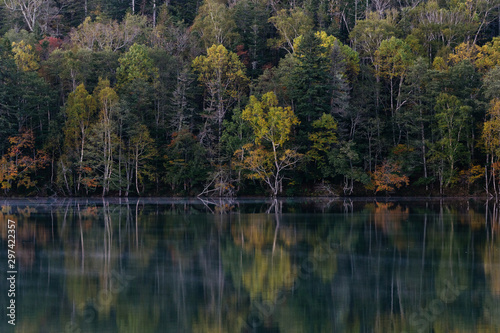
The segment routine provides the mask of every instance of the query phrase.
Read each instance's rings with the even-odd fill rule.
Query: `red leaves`
[[[55,50],[61,48],[63,41],[62,39],[54,37],[46,37],[39,41],[39,42],[36,46],[36,50],[41,59],[45,59],[44,60],[48,59],[49,55]]]
[[[248,52],[248,50],[244,51],[245,47],[244,45],[237,45],[236,48],[236,53],[240,59],[243,64],[248,67],[250,63]]]

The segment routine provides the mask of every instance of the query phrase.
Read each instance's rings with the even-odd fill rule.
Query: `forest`
[[[499,197],[500,183],[500,0],[218,0],[77,0],[5,0],[0,2],[0,185],[2,196],[257,196],[353,196],[357,195],[482,196]]]

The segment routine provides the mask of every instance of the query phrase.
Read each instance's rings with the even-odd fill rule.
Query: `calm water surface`
[[[491,202],[446,200],[442,201],[407,200],[398,201],[305,199],[301,200],[218,200],[124,199],[54,200],[0,200],[1,263],[0,303],[2,310],[0,332],[230,332],[500,332],[500,228],[498,207]],[[7,219],[17,222],[16,265],[16,327],[7,324],[8,289],[7,272]]]

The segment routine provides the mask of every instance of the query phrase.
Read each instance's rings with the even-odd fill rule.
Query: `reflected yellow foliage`
[[[192,325],[192,332],[201,333],[226,333],[241,332],[245,324],[243,321],[246,315],[240,311],[236,310],[237,308],[236,300],[231,298],[224,301],[229,306],[224,306],[219,311],[215,311],[202,307],[198,308],[198,315]]]
[[[231,234],[236,245],[240,246],[247,251],[260,250],[266,247],[271,247],[274,239],[275,225],[271,215],[267,214],[253,214],[248,216],[242,223],[243,224],[237,223],[231,225]]]
[[[468,333],[472,332],[477,333],[495,333],[499,332],[499,329],[491,326],[483,324],[479,324],[474,328],[455,328],[453,322],[448,320],[447,321],[439,320],[433,325],[433,332],[438,333]]]
[[[486,245],[483,251],[483,262],[485,274],[492,294],[496,296],[500,296],[500,264],[499,266],[500,258],[500,245],[493,243],[491,243]]]
[[[141,228],[133,232],[137,232],[136,237],[134,244],[131,248],[131,262],[135,267],[140,268],[148,268],[151,258],[154,253],[159,240],[158,235],[148,232],[148,225],[153,222],[146,216],[139,216],[139,220],[141,221]]]
[[[373,213],[373,220],[376,226],[380,227],[385,233],[389,234],[400,231],[401,227],[401,222],[408,219],[409,215],[409,209],[407,208],[403,209],[400,205],[396,205],[393,203],[379,203],[377,202],[374,208]]]
[[[290,306],[284,306],[283,309],[279,309],[279,314],[278,312],[277,320],[279,324],[280,332],[295,333],[308,332],[308,327],[304,313],[297,313],[297,310]]]
[[[28,218],[30,217],[32,213],[37,213],[37,210],[33,207],[28,207],[20,208],[22,207],[17,207],[17,214],[23,217]]]
[[[242,277],[244,286],[248,291],[252,299],[260,297],[264,300],[274,300],[278,292],[284,289],[290,289],[293,285],[297,272],[296,267],[292,266],[289,253],[281,248],[277,248],[274,255],[270,252],[265,252],[258,250],[255,251],[254,259],[252,264],[249,269],[245,270]]]
[[[492,297],[487,295],[483,304],[483,318],[479,321],[477,326],[478,330],[482,330],[487,332],[487,329],[496,329],[495,333],[500,331],[500,298],[495,296]]]
[[[485,223],[485,215],[480,213],[476,213],[473,209],[469,209],[465,214],[458,214],[458,219],[461,224],[463,224],[468,225],[471,229],[472,230],[479,230],[484,229]]]
[[[36,333],[40,332],[40,323],[36,321],[23,321],[21,322],[16,322],[15,331],[13,332],[20,333]]]
[[[234,331],[230,331],[225,327],[223,327],[221,322],[214,322],[212,318],[208,315],[204,313],[193,323],[192,328],[193,326],[193,332],[204,333],[229,333]]]
[[[124,333],[148,333],[157,332],[160,318],[160,310],[158,304],[151,303],[145,304],[145,301],[141,301],[136,303],[130,302],[125,303],[121,301],[118,305],[116,311],[117,323],[118,331]]]
[[[235,207],[235,206],[229,203],[222,203],[220,204],[215,206],[215,213],[218,214],[228,213],[232,211]]]
[[[39,264],[52,272],[65,271],[64,277],[52,280],[48,294],[63,288],[60,304],[33,310],[28,321],[22,320],[16,328],[18,332],[56,331],[69,322],[70,315],[84,332],[88,327],[83,322],[90,308],[97,310],[96,327],[112,327],[121,332],[191,331],[196,332],[243,332],[251,327],[250,320],[256,311],[268,310],[256,330],[289,332],[359,332],[367,327],[375,333],[416,331],[411,315],[418,314],[418,321],[428,317],[428,328],[438,332],[500,332],[500,247],[495,240],[498,215],[488,207],[488,230],[479,205],[459,206],[441,205],[438,213],[394,203],[375,203],[364,206],[365,210],[357,217],[346,214],[324,215],[311,224],[302,223],[303,215],[247,214],[229,214],[201,219],[197,216],[175,213],[165,216],[169,226],[158,230],[158,212],[132,205],[121,211],[123,206],[103,205],[69,205],[54,209],[51,214],[55,224],[52,232],[50,219],[41,219],[46,210],[37,213],[32,209],[2,206],[0,216],[1,234],[4,238],[8,218],[18,219],[18,237],[27,241],[19,245],[29,258],[24,260],[36,270]],[[366,254],[360,245],[369,238],[389,261],[400,246],[404,246],[408,258],[416,258],[418,267],[393,258],[394,271],[379,265],[381,273],[371,273],[376,264],[356,265],[354,274],[344,258],[363,263]],[[358,289],[371,289],[376,278],[380,278],[382,295],[358,302]],[[425,250],[418,242],[411,248],[412,237],[417,239],[422,235],[414,231],[423,218],[413,219],[413,211],[425,216],[426,226]],[[120,290],[115,273],[124,271],[136,279]],[[55,251],[57,256],[48,266],[34,254],[39,251]],[[432,271],[418,276],[422,261],[431,259]],[[470,262],[484,279],[478,282],[472,276]],[[383,301],[387,300],[393,287],[394,303],[392,309]],[[476,309],[472,316],[464,316],[459,309]],[[482,241],[470,249],[471,236]],[[188,223],[192,217],[209,223]],[[283,291],[287,294],[282,303],[277,301]],[[443,300],[444,294],[453,296],[450,302]],[[376,258],[368,252],[368,259]],[[39,295],[36,290],[29,295]],[[440,302],[437,310],[435,300]]]
[[[491,325],[487,323],[478,323],[474,331],[476,333],[498,333],[500,330],[500,326],[496,325],[496,326]],[[461,331],[464,332],[466,331]]]
[[[301,233],[297,233],[297,231],[294,227],[290,226],[280,226],[278,231],[280,240],[287,248],[296,244],[303,238]]]
[[[408,325],[405,319],[401,316],[388,313],[383,313],[378,316],[375,320],[375,325],[373,331],[375,333],[398,332],[402,332],[408,329]]]
[[[465,289],[470,288],[471,280],[471,276],[469,268],[461,263],[467,261],[467,253],[464,253],[464,245],[459,242],[462,239],[457,239],[456,234],[453,230],[450,230],[449,235],[444,234],[440,241],[441,243],[439,251],[440,253],[440,257],[435,278],[435,292],[438,297],[444,292],[451,290],[455,296],[460,294]]]
[[[65,269],[70,273],[67,278],[67,292],[70,302],[75,303],[82,316],[85,310],[85,306],[90,305],[98,306],[99,310],[99,315],[105,318],[109,316],[111,310],[117,303],[116,296],[109,296],[115,294],[112,292],[118,288],[115,284],[119,282],[113,276],[113,272],[118,270],[119,266],[117,261],[119,252],[118,243],[113,241],[113,231],[111,227],[111,220],[106,221],[104,228],[97,224],[92,222],[92,218],[78,219],[75,225],[73,239],[64,243],[65,258],[64,256]],[[87,255],[85,251],[92,253],[101,253],[101,255]],[[84,231],[83,225],[92,225]],[[79,209],[76,215],[82,216]],[[105,213],[105,220],[110,217]]]
[[[317,265],[316,265],[313,273],[320,277],[323,282],[327,283],[332,281],[337,271],[337,258],[336,253],[332,251],[327,253],[326,254],[324,250],[321,246],[316,246],[313,251],[312,258],[310,255],[310,259],[313,260],[317,259]]]

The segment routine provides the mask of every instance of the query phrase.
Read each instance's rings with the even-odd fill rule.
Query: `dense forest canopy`
[[[3,195],[218,195],[365,195],[397,193],[418,195],[483,194],[498,195],[500,185],[500,0],[359,1],[355,0],[169,0],[108,0],[3,0],[0,4],[0,182]]]

